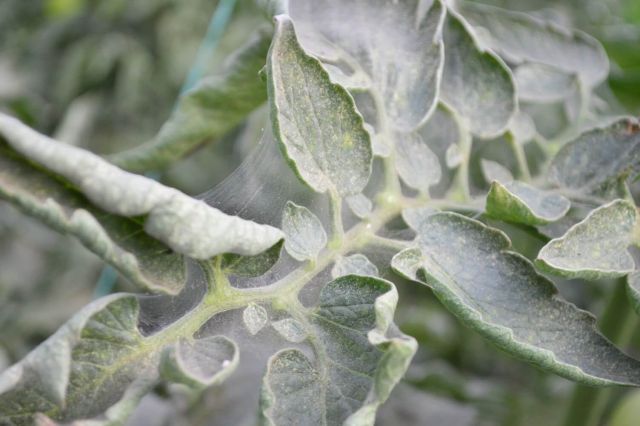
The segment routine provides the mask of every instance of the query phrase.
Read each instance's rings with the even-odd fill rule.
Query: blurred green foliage
[[[0,4],[0,108],[11,112],[38,130],[99,153],[117,152],[151,139],[169,115],[192,64],[217,3],[211,0],[3,0]],[[420,340],[420,350],[406,380],[415,387],[477,408],[481,425],[536,425],[560,422],[572,383],[539,372],[504,355],[469,330],[462,328],[428,291],[409,285],[400,287],[402,304],[398,311],[398,322],[405,331]],[[83,284],[96,281],[103,265],[68,237],[60,236],[0,204],[0,370],[19,359],[93,297],[93,290]],[[621,103],[630,113],[640,114],[640,0],[494,0],[489,3],[515,10],[537,10],[540,15],[582,29],[602,41],[612,62],[607,95]],[[160,179],[193,194],[211,187],[232,171],[256,140],[260,121],[254,119],[218,143],[210,145],[165,172]],[[221,41],[205,71],[212,74],[220,68],[226,56],[247,39],[261,18],[250,0],[239,1]],[[640,395],[615,391],[608,410],[613,413],[611,426],[637,425]],[[597,313],[601,310],[603,289],[599,286],[571,287],[559,284],[569,299]],[[205,395],[197,401],[177,401],[181,413],[166,420],[167,424],[195,424],[201,406],[210,399]],[[628,351],[640,355],[640,331]],[[115,289],[126,291],[128,284],[120,280]],[[524,252],[537,252],[526,247],[518,247]],[[160,388],[158,400],[167,394]],[[154,405],[150,401],[140,409]]]

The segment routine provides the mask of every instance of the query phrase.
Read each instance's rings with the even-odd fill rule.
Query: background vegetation
[[[1,0],[0,5],[0,108],[13,114],[38,131],[102,154],[114,153],[151,139],[168,117],[179,95],[198,75],[216,73],[229,53],[246,40],[260,19],[252,1],[180,0]],[[429,292],[415,286],[398,286],[402,294],[396,320],[403,331],[419,339],[420,348],[405,381],[435,397],[431,403],[451,426],[473,415],[476,423],[490,425],[524,425],[559,424],[575,384],[536,370],[501,353],[475,333],[460,326]],[[62,236],[0,202],[0,371],[17,361],[93,298],[115,291],[128,291],[130,285],[69,237]],[[640,115],[640,3],[636,0],[496,0],[489,3],[515,10],[532,10],[564,25],[580,28],[601,40],[613,64],[608,82],[598,94],[612,110]],[[218,142],[210,144],[154,177],[193,195],[217,184],[236,167],[257,140],[249,136],[253,130],[249,121]],[[145,399],[132,424],[202,424],[216,405],[219,395],[205,394],[196,402],[170,398],[161,388]],[[568,286],[558,283],[566,298],[600,316],[611,282]],[[639,413],[631,421],[640,417],[640,391],[617,390],[608,393],[606,413],[612,413],[611,426],[637,424],[624,421],[629,411]],[[636,327],[626,351],[640,358],[640,327]],[[395,412],[383,410],[381,420],[393,425]],[[211,18],[217,9],[219,20],[207,36]],[[402,412],[406,421],[422,413]],[[178,418],[162,417],[177,408]],[[225,8],[231,12],[228,20],[219,12]],[[400,388],[411,399],[409,388]],[[433,424],[444,424],[433,417]],[[605,316],[601,321],[616,321]]]

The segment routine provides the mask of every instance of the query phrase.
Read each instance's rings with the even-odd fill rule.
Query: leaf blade
[[[542,248],[535,263],[543,270],[569,278],[582,278],[589,279],[614,278],[626,275],[635,269],[635,262],[627,249],[634,241],[635,232],[638,225],[638,216],[636,207],[627,201],[621,200],[616,200],[592,211],[585,219],[573,226],[561,237],[552,240]]]
[[[504,234],[481,223],[454,213],[439,213],[427,217],[416,230],[418,234],[416,242],[418,247],[400,253],[394,258],[393,267],[409,279],[428,285],[445,306],[466,324],[507,352],[546,370],[585,384],[596,385],[624,384],[636,386],[640,385],[640,362],[625,355],[595,330],[595,317],[560,298],[552,282],[537,274],[529,261],[520,255],[509,250],[510,242]]]
[[[305,183],[318,192],[330,191],[342,195],[353,195],[359,193],[367,183],[371,172],[372,153],[370,137],[363,126],[363,119],[356,110],[353,99],[345,89],[333,83],[319,61],[306,53],[298,42],[291,18],[281,14],[276,20],[276,31],[269,54],[267,64],[268,87],[274,132],[296,172]]]
[[[505,183],[494,181],[491,186],[487,197],[485,211],[488,216],[496,219],[533,226],[545,225],[560,219],[569,211],[571,204],[567,198],[557,194],[548,193],[521,182],[514,181]]]

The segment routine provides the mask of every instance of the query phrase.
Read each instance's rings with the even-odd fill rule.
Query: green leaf
[[[629,246],[637,241],[638,223],[638,216],[636,207],[628,201],[617,200],[594,210],[582,221],[571,227],[564,236],[552,240],[542,248],[535,263],[543,270],[569,278],[581,278],[590,279],[611,278],[623,276],[635,270],[635,262],[628,250]]]
[[[124,169],[140,172],[150,170],[164,169],[176,160],[190,153],[203,143],[220,138],[242,122],[249,114],[267,100],[266,88],[258,73],[265,63],[271,37],[269,32],[260,30],[233,57],[220,75],[205,77],[196,86],[181,97],[175,110],[156,136],[146,143],[129,151],[111,156],[110,161]]]
[[[252,256],[243,256],[229,253],[222,255],[222,261],[221,265],[223,272],[227,275],[232,275],[244,277],[255,277],[263,275],[272,268],[279,259],[284,241],[283,239],[269,249],[259,254]]]
[[[97,417],[104,413],[107,417],[116,416],[122,423],[142,396],[151,390],[161,377],[199,389],[221,382],[233,371],[238,361],[237,349],[234,343],[222,336],[203,337],[195,339],[182,337],[161,332],[144,337],[138,328],[140,312],[139,301],[134,295],[118,294],[97,300],[78,313],[66,324],[19,363],[0,374],[0,424],[15,425],[33,424],[34,417],[40,413],[52,419],[65,422]]]
[[[444,32],[445,50],[445,65],[442,82],[441,99],[463,118],[472,133],[483,138],[492,138],[504,132],[517,109],[516,92],[511,72],[501,60],[491,52],[482,48],[476,40],[468,25],[461,16],[452,12],[447,15]]]
[[[363,254],[358,253],[348,256],[339,258],[335,263],[331,271],[331,274],[333,278],[349,275],[357,275],[377,277],[379,275],[378,268]]]
[[[250,303],[243,312],[243,321],[247,329],[251,335],[255,335],[267,324],[268,320],[268,313],[265,308],[261,306],[254,303]]]
[[[301,261],[316,259],[319,253],[327,244],[327,236],[321,221],[310,211],[305,207],[297,205],[289,201],[285,206],[283,213],[282,229],[285,235],[285,248],[290,255],[295,259]]]
[[[609,66],[607,55],[598,41],[585,33],[575,30],[568,30],[525,13],[508,11],[498,8],[471,2],[458,2],[460,13],[475,27],[487,34],[483,39],[491,49],[499,53],[503,58],[511,63],[533,62],[554,67],[570,75],[579,75],[582,81],[590,87],[594,87],[603,81],[608,76]]]
[[[342,195],[351,195],[359,193],[367,183],[371,172],[372,152],[369,134],[364,130],[362,118],[356,110],[353,99],[345,89],[333,83],[319,61],[305,53],[298,43],[292,21],[285,14],[276,17],[276,30],[268,57],[267,68],[269,96],[271,104],[274,133],[281,144],[286,155],[301,179],[318,192],[328,191]]]
[[[134,284],[143,289],[176,294],[183,286],[186,280],[185,257],[174,252],[166,245],[144,233],[144,224],[136,218],[125,218],[112,215],[94,206],[80,193],[72,188],[58,177],[43,170],[10,149],[0,139],[0,198],[8,201],[24,212],[37,218],[57,231],[73,235],[88,249],[116,268],[120,273]]]
[[[325,286],[321,292],[319,306],[303,316],[301,322],[306,327],[314,348],[315,356],[311,358],[299,349],[286,349],[277,353],[270,359],[268,369],[263,381],[261,404],[264,425],[298,425],[303,418],[305,424],[326,424],[373,425],[376,408],[386,400],[391,390],[403,375],[416,349],[416,342],[407,336],[387,337],[388,330],[397,301],[397,292],[391,283],[379,279],[351,275],[334,280]]]
[[[195,389],[200,389],[222,383],[235,369],[239,361],[238,348],[234,342],[223,336],[211,336],[203,338],[187,340],[183,338],[165,350],[162,355],[160,370],[163,378],[176,383],[181,383]]]
[[[440,181],[442,174],[439,159],[428,146],[419,133],[415,132],[406,134],[396,133],[396,170],[406,185],[423,193],[428,193],[430,187],[436,184]]]
[[[445,9],[439,0],[430,3],[427,11],[419,0],[396,2],[365,2],[357,0],[331,0],[322,2],[312,1],[291,1],[290,13],[297,25],[303,46],[326,63],[337,65],[329,68],[330,73],[338,76],[337,81],[345,81],[345,76],[358,83],[347,86],[365,86],[379,98],[379,112],[393,129],[405,132],[413,131],[426,121],[436,105],[443,64],[442,24],[445,14]],[[402,63],[402,69],[397,68]]]
[[[561,195],[545,192],[522,182],[514,181],[503,184],[495,180],[491,185],[487,198],[485,211],[487,216],[500,220],[534,226],[547,224],[558,220],[565,216],[571,205],[570,201]]]
[[[533,63],[524,63],[516,68],[514,73],[519,99],[523,101],[542,103],[551,103],[560,101],[568,98],[577,87],[576,79],[573,75],[564,73],[553,67],[541,64]]]
[[[292,318],[285,318],[285,319],[274,321],[271,324],[274,329],[278,332],[278,334],[286,340],[293,343],[300,343],[307,339],[307,333],[303,325],[298,321]]]
[[[536,273],[532,264],[524,257],[510,250],[510,241],[502,232],[488,227],[479,222],[454,213],[438,213],[426,217],[415,229],[417,248],[408,249],[395,256],[392,262],[394,269],[406,277],[429,286],[441,302],[464,323],[509,353],[549,371],[579,382],[592,385],[609,385],[613,384],[640,385],[640,363],[622,353],[595,329],[595,320],[592,315],[561,299],[551,281]]]
[[[620,179],[634,180],[640,172],[640,125],[636,119],[629,117],[619,119],[607,126],[587,131],[561,149],[553,160],[550,169],[550,180],[557,185],[577,192],[594,193],[605,193],[617,184]]]
[[[634,271],[627,276],[627,291],[633,307],[636,313],[640,316],[640,271]]]
[[[282,238],[281,230],[225,214],[172,188],[166,187],[148,178],[126,172],[87,151],[55,141],[30,129],[12,117],[0,114],[0,135],[4,136],[9,147],[29,160],[40,165],[74,185],[97,207],[109,213],[120,216],[133,217],[146,215],[143,229],[175,251],[197,259],[207,259],[219,254],[228,252],[245,255],[255,255],[273,246]]]
[[[480,162],[481,169],[483,176],[487,182],[492,183],[490,182],[496,181],[506,183],[514,181],[513,175],[509,169],[501,164],[500,163],[482,158]]]
[[[359,218],[364,219],[370,216],[372,212],[373,208],[373,204],[371,200],[361,193],[349,196],[345,198],[347,204],[353,213],[355,215]]]

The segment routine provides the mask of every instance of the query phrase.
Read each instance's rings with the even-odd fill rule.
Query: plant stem
[[[618,346],[625,346],[630,340],[638,320],[629,304],[626,292],[626,278],[616,280],[615,286],[599,322],[599,330],[610,340]],[[593,387],[582,385],[576,385],[569,406],[563,425],[568,426],[598,426],[611,394],[611,388]]]
[[[531,175],[524,150],[522,144],[518,141],[516,139],[513,134],[509,132],[505,136],[508,143],[514,155],[515,155],[518,166],[519,172],[519,178],[527,182],[531,182]]]
[[[344,236],[344,228],[342,218],[342,205],[343,199],[335,192],[331,192],[329,196],[331,213],[332,221],[332,229],[331,240],[329,244],[332,247],[337,247],[341,246]]]
[[[456,119],[460,133],[460,139],[458,143],[460,148],[460,153],[462,158],[455,179],[455,190],[459,191],[463,201],[467,201],[471,200],[471,195],[469,181],[469,169],[472,145],[472,136],[465,123],[462,120]]]

